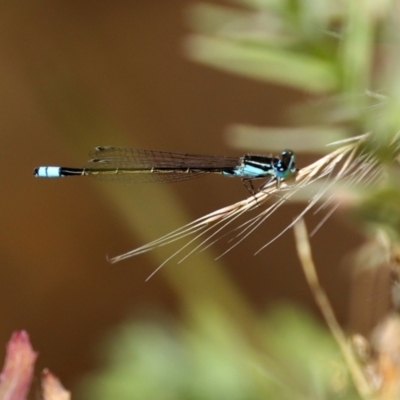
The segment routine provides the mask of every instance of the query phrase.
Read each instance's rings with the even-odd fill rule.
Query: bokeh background
[[[255,314],[264,312],[282,302],[296,302],[318,318],[319,314],[300,267],[295,250],[292,231],[288,232],[255,257],[254,252],[278,233],[301,211],[304,205],[291,202],[280,209],[247,240],[220,259],[214,259],[229,246],[224,238],[203,253],[193,255],[180,264],[173,260],[149,281],[144,280],[176,246],[136,257],[114,265],[108,263],[106,258],[139,246],[214,210],[245,198],[248,194],[240,181],[213,176],[170,185],[121,185],[84,178],[52,180],[35,179],[32,175],[33,168],[42,165],[82,166],[87,161],[89,149],[99,145],[114,145],[194,153],[239,155],[249,152],[269,152],[265,149],[233,148],[229,145],[229,127],[234,123],[281,127],[292,124],[286,111],[309,97],[305,93],[212,69],[189,60],[186,56],[186,40],[191,33],[190,10],[194,3],[188,0],[84,1],[55,2],[44,0],[33,1],[2,2],[0,18],[0,134],[2,145],[0,164],[1,196],[0,343],[5,344],[15,329],[27,329],[34,347],[39,352],[38,369],[49,367],[71,391],[104,362],[96,355],[99,344],[110,331],[127,319],[179,319],[188,306],[181,301],[185,293],[211,298],[233,296]],[[337,214],[329,219],[311,240],[322,284],[326,288],[340,322],[347,327],[351,308],[351,277],[342,262],[344,256],[362,241],[356,231]],[[318,156],[300,153],[297,162],[300,168]],[[364,296],[361,305],[365,311],[378,299]],[[323,217],[309,215],[307,222],[315,226]],[[351,320],[360,330],[365,313],[359,312],[360,321]],[[5,355],[0,345],[0,360]]]

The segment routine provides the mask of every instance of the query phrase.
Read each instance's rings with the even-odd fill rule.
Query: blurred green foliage
[[[159,399],[192,400],[241,399],[358,399],[350,380],[341,355],[329,332],[299,309],[282,306],[266,318],[261,319],[264,342],[258,346],[251,343],[242,333],[242,329],[235,326],[226,314],[217,312],[215,308],[211,313],[205,312],[201,320],[172,325],[168,322],[161,325],[148,322],[125,325],[111,335],[104,347],[105,353],[110,355],[108,365],[103,371],[86,379],[82,392],[84,399]]]
[[[378,229],[383,229],[386,231],[393,242],[400,242],[400,188],[397,180],[394,184],[386,186],[371,193],[367,193],[362,198],[361,202],[354,210],[353,215],[356,215],[357,220],[368,225],[371,231],[375,231]]]

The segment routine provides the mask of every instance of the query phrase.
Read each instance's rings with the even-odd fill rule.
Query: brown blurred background
[[[128,316],[149,317],[164,311],[179,316],[180,298],[161,272],[145,284],[145,279],[159,264],[151,254],[136,257],[115,265],[108,264],[105,256],[118,254],[145,243],[147,237],[132,234],[121,214],[104,193],[116,191],[144,215],[159,215],[155,238],[181,226],[163,219],[170,211],[163,195],[155,195],[149,185],[129,186],[98,182],[88,179],[39,180],[32,176],[33,168],[40,165],[81,166],[86,161],[88,151],[96,145],[119,145],[196,153],[240,155],[248,150],[229,149],[224,132],[234,122],[266,126],[283,126],[289,123],[285,111],[291,105],[302,100],[303,94],[213,70],[189,61],[184,56],[184,41],[190,31],[186,22],[186,13],[193,2],[186,0],[137,0],[133,2],[80,1],[58,2],[42,0],[31,2],[2,2],[0,18],[1,130],[1,214],[0,343],[5,344],[14,329],[26,329],[39,355],[38,368],[49,367],[69,389],[89,370],[96,367],[96,346],[105,333]],[[254,258],[253,253],[284,228],[301,209],[301,205],[292,203],[282,208],[247,240],[210,267],[223,270],[237,285],[256,310],[262,311],[281,301],[298,302],[318,314],[295,253],[293,236],[291,230]],[[346,325],[349,306],[347,273],[340,263],[343,256],[361,240],[353,230],[334,215],[311,240],[320,276],[342,324]],[[166,186],[160,189],[173,199],[186,222],[246,197],[247,193],[239,181],[216,176]],[[180,265],[172,261],[164,268],[197,273],[194,255]],[[210,251],[216,256],[228,247],[223,238]],[[317,224],[323,216],[318,215],[307,220],[310,225]],[[364,307],[369,308],[375,299],[364,298]],[[300,155],[298,166],[310,159]]]

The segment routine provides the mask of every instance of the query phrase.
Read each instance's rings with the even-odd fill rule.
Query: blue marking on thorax
[[[264,167],[259,167],[254,165],[250,165],[245,163],[240,167],[240,169],[237,174],[238,175],[247,178],[251,178],[262,177],[275,174],[273,168],[272,168],[268,165],[262,166]]]
[[[240,164],[236,168],[222,172],[223,175],[240,177],[244,179],[255,179],[269,176],[273,176],[279,181],[282,179],[286,178],[295,173],[297,169],[295,166],[295,154],[290,150],[284,150],[281,154],[281,158],[271,157],[256,155],[251,155],[251,154],[243,156],[240,160]]]
[[[226,176],[232,176],[252,179],[253,178],[275,175],[275,172],[273,168],[271,168],[267,169],[258,167],[253,165],[244,164],[231,171],[227,172],[223,172],[222,174]]]

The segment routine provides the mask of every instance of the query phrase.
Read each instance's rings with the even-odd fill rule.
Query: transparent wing
[[[226,170],[234,169],[239,163],[238,158],[219,156],[196,155],[181,153],[107,146],[96,147],[90,154],[93,158],[88,161],[85,167],[87,174],[102,180],[108,180],[128,182],[171,182],[191,179],[209,173],[220,173]]]

